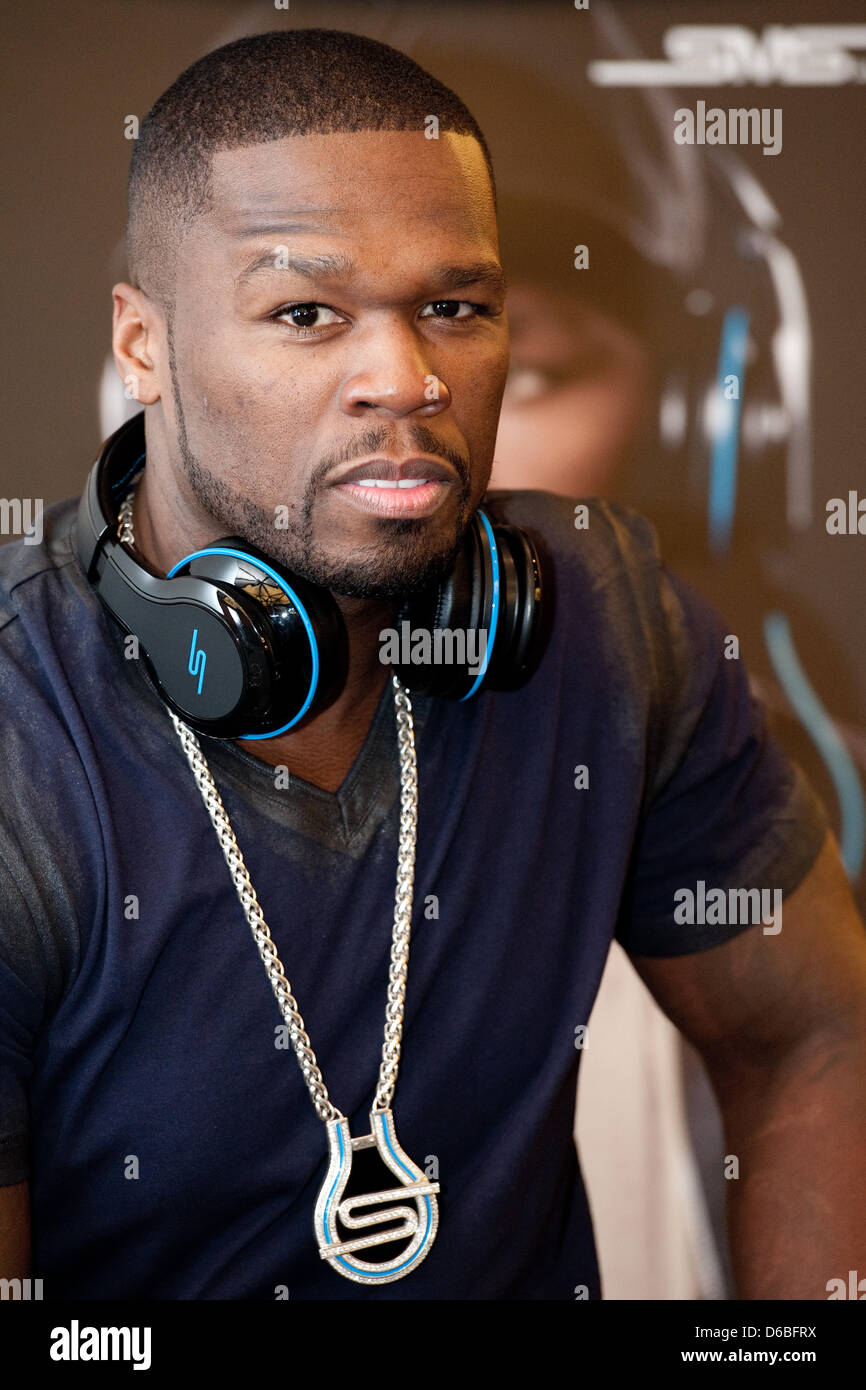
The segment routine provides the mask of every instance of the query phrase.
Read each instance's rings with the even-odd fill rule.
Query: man
[[[0,1226],[3,1275],[43,1277],[46,1297],[505,1299],[599,1297],[590,1220],[572,1141],[574,1082],[587,1020],[614,932],[669,1015],[704,1055],[724,1110],[730,1154],[732,1239],[741,1295],[748,1298],[824,1297],[828,1281],[863,1261],[866,1233],[857,1200],[865,1136],[866,944],[824,815],[804,781],[769,738],[720,624],[695,593],[660,565],[649,526],[627,509],[574,504],[539,492],[491,497],[491,513],[537,534],[555,574],[556,614],[540,666],[521,689],[460,702],[413,695],[419,793],[415,905],[394,1115],[401,1148],[439,1196],[439,1227],[424,1262],[378,1286],[343,1277],[319,1251],[312,1218],[325,1175],[326,1132],[289,1048],[222,851],[163,703],[85,577],[74,546],[75,501],[47,513],[44,545],[4,549],[0,679],[7,709],[2,837]],[[338,31],[295,31],[246,39],[207,56],[181,76],[144,121],[130,172],[130,283],[115,286],[114,355],[145,410],[146,464],[130,515],[136,550],[161,574],[216,539],[235,534],[335,597],[349,638],[347,679],[332,704],[289,732],[254,742],[200,740],[332,1099],[356,1140],[368,1133],[385,1015],[400,792],[394,710],[380,644],[403,599],[446,575],[487,484],[509,356],[492,178],[482,134],[456,96],[391,48]],[[761,890],[783,904],[767,920],[687,920],[681,902],[699,883],[720,891]]]

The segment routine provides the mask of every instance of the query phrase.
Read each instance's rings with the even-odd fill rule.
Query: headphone
[[[656,355],[661,364],[656,443],[664,458],[654,492],[679,510],[704,511],[703,531],[709,551],[718,558],[732,551],[743,510],[767,517],[797,533],[812,520],[811,414],[810,405],[811,329],[805,289],[796,258],[781,239],[781,218],[762,187],[738,157],[725,150],[709,149],[703,157],[712,214],[709,247],[702,265],[681,281],[657,272],[659,291],[654,319],[661,335],[676,345],[674,357],[659,340]],[[651,511],[654,499],[635,494],[635,505]],[[668,476],[668,490],[659,480]]]
[[[164,577],[118,537],[118,509],[131,481],[145,463],[144,412],[139,412],[109,436],[91,470],[79,505],[75,548],[88,580],[117,623],[137,638],[158,691],[168,706],[195,731],[224,739],[264,739],[284,734],[331,703],[345,681],[348,645],[342,615],[332,593],[295,574],[241,537],[225,537],[184,557]],[[398,631],[408,622],[410,636],[448,629],[452,656],[455,634],[463,633],[463,660],[423,662],[409,661],[391,667],[409,690],[463,702],[485,689],[512,690],[525,683],[539,660],[547,626],[541,622],[544,587],[542,553],[534,538],[518,527],[496,522],[478,509],[471,519],[447,577],[404,603],[398,617]],[[482,658],[472,664],[468,631],[484,634]]]

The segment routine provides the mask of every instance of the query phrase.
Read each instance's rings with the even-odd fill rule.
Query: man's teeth
[[[406,489],[416,488],[425,484],[429,480],[422,478],[417,479],[400,479],[396,480],[376,479],[367,479],[357,480],[357,485],[365,487],[373,487],[391,489],[395,488]]]

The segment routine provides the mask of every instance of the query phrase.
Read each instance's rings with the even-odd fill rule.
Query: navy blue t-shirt
[[[539,534],[555,568],[558,609],[542,665],[523,690],[458,703],[414,696],[419,779],[417,872],[401,1063],[393,1105],[397,1137],[414,1162],[441,1182],[439,1231],[428,1258],[406,1278],[373,1288],[344,1279],[319,1257],[312,1219],[326,1164],[326,1142],[212,826],[165,708],[86,581],[72,546],[74,500],[47,509],[43,543],[0,548],[0,1186],[30,1180],[34,1276],[44,1279],[44,1297],[208,1299],[371,1299],[573,1299],[580,1285],[601,1296],[590,1219],[572,1137],[580,1034],[589,1017],[613,935],[634,955],[671,956],[713,947],[744,927],[678,924],[674,893],[693,885],[794,889],[815,860],[828,824],[822,805],[767,733],[740,661],[725,658],[724,626],[698,595],[660,563],[651,525],[627,508],[591,501],[587,528],[575,529],[573,502],[538,492],[490,494],[492,512]],[[394,703],[388,682],[363,748],[337,794],[279,774],[247,745],[201,740],[334,1103],[349,1118],[352,1136],[367,1134],[382,1048],[397,856],[399,781]]]

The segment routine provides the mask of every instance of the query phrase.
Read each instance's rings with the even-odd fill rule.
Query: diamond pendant
[[[314,1222],[320,1254],[338,1273],[358,1282],[373,1285],[398,1280],[414,1270],[430,1251],[438,1226],[437,1194],[440,1183],[430,1181],[401,1148],[395,1133],[392,1110],[388,1108],[370,1113],[371,1133],[352,1139],[346,1117],[326,1122],[330,1159],[328,1169],[316,1203]],[[375,1147],[387,1168],[395,1174],[401,1185],[390,1189],[341,1199],[351,1172],[353,1150]],[[409,1236],[409,1244],[391,1259],[378,1264],[357,1258],[355,1252]],[[337,1225],[338,1218],[348,1230],[362,1230],[400,1217],[403,1224],[384,1232],[363,1235],[347,1240],[342,1240]],[[356,1216],[354,1209],[412,1198],[411,1203]]]

